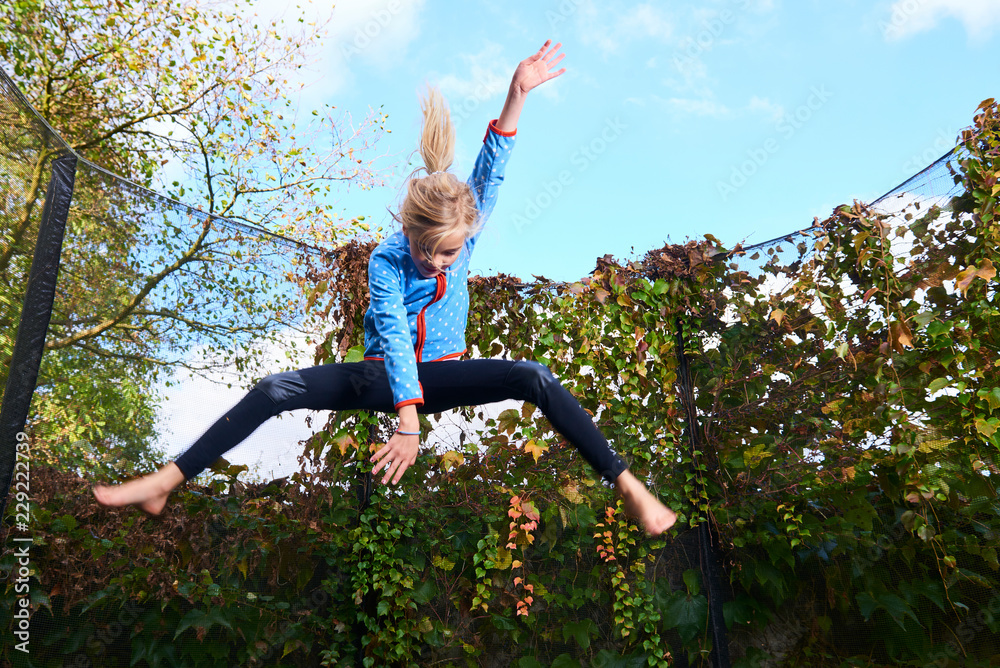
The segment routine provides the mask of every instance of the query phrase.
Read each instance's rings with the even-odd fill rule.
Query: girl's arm
[[[552,40],[547,40],[540,50],[519,63],[512,78],[507,97],[500,116],[496,124],[497,129],[504,133],[511,133],[515,131],[528,92],[539,85],[564,73],[565,67],[555,71],[551,70],[564,58],[565,54],[559,52],[562,43],[558,43],[549,49]]]
[[[398,483],[406,469],[415,463],[419,454],[420,438],[418,434],[420,429],[417,407],[412,403],[398,408],[399,423],[398,432],[393,435],[386,444],[373,455],[370,461],[374,463],[372,475],[376,478],[384,467],[385,472],[382,478],[382,484],[388,483],[391,479],[393,484]],[[405,435],[399,432],[410,432]]]
[[[550,49],[551,40],[547,40],[540,50],[519,63],[514,73],[503,109],[495,124],[496,129],[507,135],[513,135],[528,92],[539,85],[564,73],[566,68],[551,71],[565,56],[559,52],[561,44],[557,44]],[[414,464],[419,453],[419,436],[397,433],[370,458],[373,463],[373,476],[377,476],[384,470],[381,483],[398,483],[406,469]],[[398,406],[399,432],[419,432],[418,410],[414,404]]]

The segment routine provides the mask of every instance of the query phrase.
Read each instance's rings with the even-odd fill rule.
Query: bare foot
[[[656,536],[669,529],[677,520],[676,514],[661,502],[637,479],[627,469],[615,481],[616,492],[622,500],[627,514],[640,521],[649,535]]]
[[[175,463],[171,462],[152,474],[116,486],[95,486],[93,492],[97,501],[103,505],[113,507],[136,505],[143,511],[152,515],[159,515],[165,506],[170,492],[184,480],[184,475]]]

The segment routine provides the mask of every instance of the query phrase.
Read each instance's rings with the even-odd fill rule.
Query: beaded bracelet
[[[396,432],[397,433],[404,435],[415,435],[419,436],[421,432],[410,432],[402,431],[397,429]]]

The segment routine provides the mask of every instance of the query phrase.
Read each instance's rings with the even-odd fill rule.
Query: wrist
[[[523,100],[527,95],[529,91],[523,88],[520,84],[515,81],[512,81],[509,88],[508,97],[514,100]]]

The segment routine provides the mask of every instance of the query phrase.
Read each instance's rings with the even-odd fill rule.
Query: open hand
[[[419,435],[406,435],[396,432],[372,457],[370,461],[375,463],[372,473],[375,477],[383,468],[387,471],[381,481],[384,485],[392,478],[392,483],[397,484],[408,467],[415,463],[419,452]]]
[[[547,40],[540,50],[519,63],[512,78],[511,87],[522,93],[526,93],[541,84],[564,73],[566,69],[553,70],[566,55],[558,52],[562,45],[558,43],[549,49],[552,40]]]

